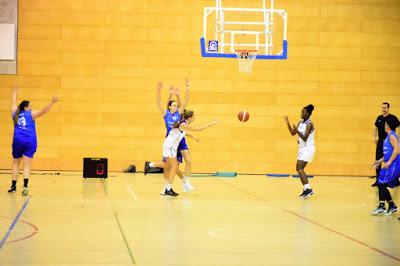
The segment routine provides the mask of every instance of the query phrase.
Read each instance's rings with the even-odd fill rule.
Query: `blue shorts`
[[[189,149],[187,143],[186,144],[186,139],[187,138],[183,137],[178,146],[178,152],[182,150],[187,150]]]
[[[379,174],[378,180],[377,183],[380,184],[384,184],[392,188],[400,185],[399,179],[400,177],[400,158],[397,158],[394,163],[393,163],[386,169],[382,168]]]
[[[186,142],[186,140],[184,137],[180,142],[178,146],[177,159],[178,162],[181,163],[183,162],[183,157],[180,151],[183,150],[188,150],[188,146]],[[166,159],[164,156],[162,161],[165,162],[166,160]]]
[[[23,156],[33,158],[34,155],[37,149],[37,145],[36,142],[27,141],[23,141],[16,139],[13,140],[12,149],[12,154],[13,158],[17,159],[22,157]]]

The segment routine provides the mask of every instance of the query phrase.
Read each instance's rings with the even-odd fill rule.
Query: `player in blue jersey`
[[[382,164],[382,168],[380,172],[378,177],[377,184],[379,191],[379,205],[373,212],[374,215],[385,213],[389,215],[397,211],[397,207],[393,201],[390,193],[388,187],[392,188],[400,185],[399,179],[400,177],[400,149],[399,138],[395,131],[396,126],[396,121],[393,119],[388,119],[385,124],[385,129],[387,136],[383,144],[383,157],[375,162],[373,166],[376,168],[377,167]],[[386,212],[385,201],[388,203],[388,208]]]
[[[39,111],[32,111],[30,102],[26,100],[22,101],[17,107],[17,97],[18,89],[16,86],[13,91],[12,100],[12,117],[14,125],[14,131],[12,147],[13,164],[12,165],[12,184],[8,192],[11,193],[16,192],[16,183],[18,178],[20,162],[23,161],[23,168],[24,184],[22,192],[22,195],[27,196],[28,194],[28,184],[31,167],[31,162],[37,148],[37,142],[35,120],[47,113],[58,100],[55,96],[48,105]]]
[[[161,90],[163,86],[162,82],[159,82],[157,86],[157,104],[160,111],[163,115],[164,122],[167,130],[166,135],[167,136],[172,128],[174,123],[179,122],[181,118],[183,111],[188,104],[190,92],[189,88],[189,81],[186,77],[185,82],[186,92],[184,101],[182,101],[180,96],[179,89],[171,87],[169,92],[169,96],[168,100],[167,109],[165,109],[161,102]],[[183,181],[183,191],[187,192],[194,189],[189,180],[189,176],[191,169],[191,158],[187,143],[186,142],[186,138],[183,138],[179,144],[178,151],[177,160],[182,164],[182,156],[185,161],[185,173],[178,169],[176,173]],[[146,174],[149,169],[153,167],[157,167],[164,168],[165,165],[164,162],[145,162],[144,173]],[[187,136],[192,138],[197,141],[199,140],[188,133]],[[172,100],[173,95],[176,95],[178,101]]]

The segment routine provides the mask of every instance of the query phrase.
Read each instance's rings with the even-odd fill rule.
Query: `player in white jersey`
[[[186,131],[201,131],[217,123],[216,122],[212,122],[204,126],[194,127],[190,125],[195,119],[193,111],[188,110],[184,110],[181,120],[173,125],[173,127],[164,141],[163,146],[163,156],[166,160],[164,167],[165,176],[166,182],[164,190],[164,195],[178,196],[178,193],[174,192],[172,188],[172,184],[177,170],[179,165],[177,160],[178,148],[180,142],[185,136],[187,134]]]
[[[287,116],[284,117],[285,121],[292,136],[298,134],[298,139],[299,149],[296,167],[296,169],[300,177],[301,181],[303,185],[303,191],[300,197],[303,198],[307,198],[314,193],[310,185],[306,174],[304,170],[307,164],[312,161],[315,153],[314,134],[315,131],[314,126],[310,119],[310,117],[314,109],[314,106],[310,104],[302,109],[301,117],[302,119],[297,126],[293,125],[292,127]]]

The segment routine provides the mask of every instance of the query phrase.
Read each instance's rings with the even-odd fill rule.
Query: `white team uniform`
[[[176,158],[177,156],[177,150],[180,142],[186,134],[186,131],[184,131],[179,128],[173,128],[165,139],[163,145],[163,157],[165,158],[169,157],[170,158]],[[182,123],[186,123],[186,120],[185,122]]]
[[[307,162],[311,162],[313,159],[315,153],[314,136],[314,130],[315,132],[314,128],[311,133],[309,135],[306,141],[305,141],[299,137],[298,136],[299,149],[298,154],[298,158],[296,159]],[[310,118],[309,120],[305,121],[302,120],[299,124],[297,130],[304,135],[305,134],[307,125],[311,122]]]

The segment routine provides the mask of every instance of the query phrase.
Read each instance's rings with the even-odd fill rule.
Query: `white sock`
[[[165,187],[167,191],[168,190],[171,190],[172,189],[172,185],[170,183],[166,183]]]
[[[188,176],[184,176],[183,179],[184,184],[185,183],[189,183],[189,177]]]
[[[152,162],[150,162],[149,165],[150,167],[154,167],[156,165]]]
[[[304,190],[309,189],[311,189],[311,185],[309,183],[304,185],[303,184]]]

